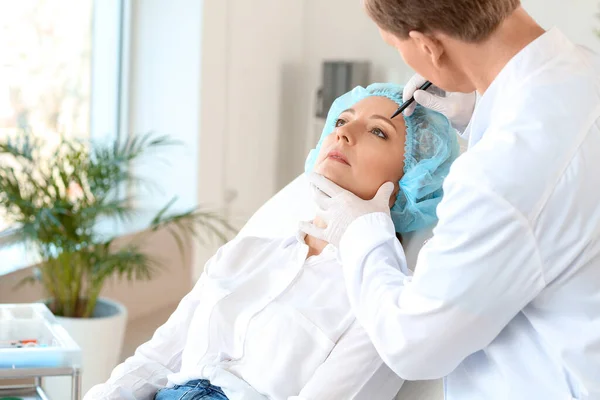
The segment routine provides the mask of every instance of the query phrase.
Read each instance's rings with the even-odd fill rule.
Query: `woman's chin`
[[[366,190],[366,188],[360,185],[360,179],[350,174],[348,170],[329,163],[322,163],[313,171],[323,176],[334,183],[338,186],[348,191],[365,200],[373,198],[379,187],[373,189],[372,187]]]
[[[343,172],[340,168],[333,165],[327,164],[322,163],[319,167],[315,169],[315,172],[325,177],[335,183],[339,185],[342,180]]]
[[[348,171],[343,169],[344,166],[340,164],[340,166],[332,165],[332,163],[322,163],[319,167],[315,169],[315,172],[323,176],[337,185],[346,190],[353,192],[353,187],[348,183],[351,183],[352,179]]]

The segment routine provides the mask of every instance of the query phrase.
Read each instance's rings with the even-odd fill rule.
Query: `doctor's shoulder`
[[[557,163],[552,163],[557,159],[552,157],[541,149],[530,151],[530,138],[522,139],[521,133],[505,130],[501,128],[492,127],[478,143],[458,158],[452,166],[444,184],[444,200],[453,200],[461,202],[477,200],[478,206],[500,204],[509,205],[525,216],[530,216],[548,192],[548,187],[556,181],[556,175],[559,171]]]
[[[251,236],[238,236],[219,248],[215,254],[206,265],[205,272],[208,278],[217,280],[226,279],[234,279],[241,274],[248,274],[261,265],[261,261],[274,256],[283,250],[287,238],[271,238]]]

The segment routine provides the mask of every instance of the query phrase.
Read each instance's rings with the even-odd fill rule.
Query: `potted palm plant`
[[[203,240],[211,237],[224,241],[234,229],[218,214],[197,208],[181,213],[169,213],[175,199],[171,200],[158,212],[145,229],[126,245],[115,246],[116,236],[100,232],[98,225],[114,220],[129,221],[138,211],[124,189],[146,182],[133,174],[132,164],[143,157],[176,143],[163,136],[148,135],[133,136],[124,143],[98,144],[63,138],[51,152],[39,139],[27,134],[22,134],[0,141],[0,217],[10,222],[12,242],[17,241],[25,243],[40,256],[41,262],[23,283],[41,283],[46,294],[46,303],[82,348],[84,363],[83,389],[105,379],[118,360],[122,346],[126,321],[126,311],[122,305],[99,297],[107,280],[114,278],[133,281],[151,279],[159,266],[157,261],[141,250],[141,246],[151,233],[165,227],[172,235],[183,253],[184,239],[191,236]],[[90,337],[98,336],[99,332],[110,337],[107,348],[98,348],[98,342],[87,345]]]

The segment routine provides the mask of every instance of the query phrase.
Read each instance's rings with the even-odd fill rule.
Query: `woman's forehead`
[[[361,100],[355,104],[352,108],[359,110],[378,112],[382,112],[382,110],[397,109],[398,105],[396,102],[386,97],[380,96],[370,96]]]

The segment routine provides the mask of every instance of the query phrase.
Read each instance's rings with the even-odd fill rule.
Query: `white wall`
[[[241,227],[251,214],[277,190],[282,174],[293,176],[289,171],[289,155],[294,153],[294,138],[297,121],[294,106],[304,84],[303,43],[303,0],[205,0],[203,4],[201,90],[201,134],[199,140],[199,182],[197,190],[199,202],[224,211],[233,224]],[[199,275],[203,264],[217,249],[196,248],[195,277]],[[301,107],[305,102],[299,101]]]
[[[555,26],[562,30],[571,40],[591,48],[600,52],[600,39],[593,33],[594,29],[600,28],[600,19],[596,16],[600,10],[600,1],[594,0],[522,0],[523,7],[545,28],[548,29]]]
[[[280,145],[295,123],[293,114],[283,112],[292,108],[298,92],[293,81],[302,78],[302,22],[303,0],[232,0],[229,23],[230,31],[229,57],[228,113],[227,120],[228,126],[226,162],[226,181],[229,189],[237,191],[239,198],[232,203],[231,215],[250,216],[277,189],[276,184],[279,160],[278,156]]]
[[[298,122],[293,110],[304,75],[303,67],[303,0],[253,0],[213,0],[205,2],[202,89],[202,118],[200,188],[200,198],[223,206],[234,221],[244,221],[277,190],[280,164],[287,168],[287,160],[280,160],[281,155],[289,151],[290,142],[284,139],[292,134]],[[216,187],[221,195],[208,194]]]
[[[306,33],[305,50],[305,62],[308,68],[309,78],[309,89],[313,91],[321,81],[321,63],[325,60],[363,60],[372,62],[372,81],[376,82],[408,79],[411,75],[409,70],[395,50],[384,43],[380,36],[376,26],[367,16],[363,10],[359,1],[330,0],[326,1],[308,0],[304,25]]]

